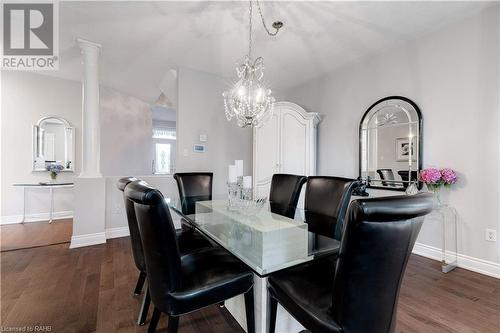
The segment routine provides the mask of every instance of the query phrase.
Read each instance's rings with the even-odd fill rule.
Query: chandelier
[[[264,75],[264,64],[262,56],[252,60],[252,10],[253,4],[251,0],[249,2],[249,46],[248,53],[240,64],[236,67],[237,81],[232,88],[223,93],[225,112],[227,120],[230,121],[234,116],[239,127],[257,127],[261,126],[270,118],[273,113],[275,99],[272,95],[271,89],[267,88],[262,80]],[[257,1],[257,7],[264,27],[269,36],[275,36],[283,25],[279,20],[273,23],[274,32],[270,32],[266,25],[258,0]]]

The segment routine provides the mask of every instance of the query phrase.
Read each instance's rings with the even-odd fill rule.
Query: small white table
[[[24,223],[26,218],[26,204],[27,188],[48,188],[50,191],[50,208],[49,223],[52,223],[53,217],[53,190],[56,188],[69,188],[74,186],[74,183],[70,182],[63,182],[59,183],[29,183],[13,184],[13,186],[18,187],[23,187],[23,217],[21,223]]]

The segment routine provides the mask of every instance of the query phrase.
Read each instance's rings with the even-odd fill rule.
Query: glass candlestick
[[[419,191],[417,186],[415,182],[411,182],[408,187],[407,187],[405,191],[406,195],[414,195],[418,193]]]
[[[233,207],[234,205],[235,200],[238,198],[239,194],[239,187],[237,183],[231,183],[229,182],[227,183],[228,187],[228,199],[229,207]]]

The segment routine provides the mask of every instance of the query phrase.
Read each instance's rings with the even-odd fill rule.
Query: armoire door
[[[310,121],[304,119],[300,113],[293,109],[284,106],[280,108],[281,119],[280,150],[280,156],[279,161],[281,173],[301,175],[310,175],[310,139],[309,131],[311,130]]]
[[[310,131],[312,131],[311,121],[304,118],[301,113],[292,107],[283,106],[281,109],[281,127],[280,163],[280,172],[288,174],[303,175],[307,176],[315,174],[311,167],[311,135]],[[305,192],[306,184],[302,188],[298,203],[298,207],[303,208],[305,200]]]
[[[260,128],[254,130],[254,150],[253,154],[254,166],[254,195],[257,197],[269,197],[272,174],[280,172],[279,167],[280,125],[280,119],[279,110],[276,110],[267,123]]]

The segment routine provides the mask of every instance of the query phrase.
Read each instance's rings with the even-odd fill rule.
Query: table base
[[[254,275],[254,302],[255,323],[256,333],[267,333],[267,277],[262,278],[255,274]],[[295,320],[281,305],[278,305],[276,324],[276,332],[299,332],[305,329],[302,325]],[[240,295],[225,301],[225,306],[230,313],[246,332],[247,330],[244,299],[243,295]]]

